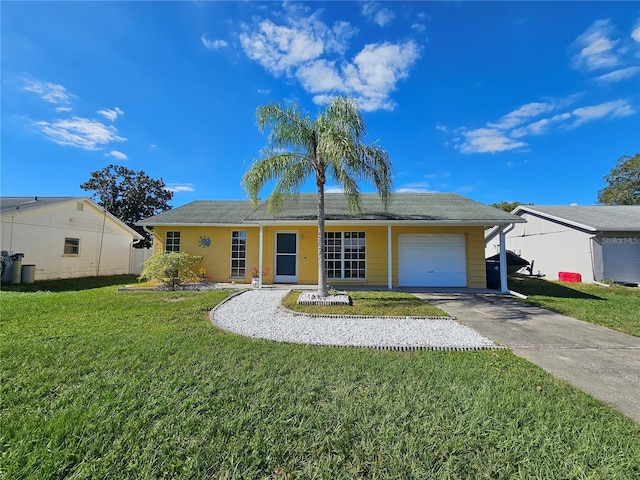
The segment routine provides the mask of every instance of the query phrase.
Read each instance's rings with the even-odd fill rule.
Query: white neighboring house
[[[580,274],[584,283],[606,280],[613,280],[623,283],[640,284],[640,206],[533,206],[522,205],[514,209],[512,213],[526,219],[527,223],[514,224],[505,229],[506,248],[528,260],[534,262],[533,271],[545,274],[547,279],[557,280],[559,272],[571,272]],[[486,257],[494,255],[499,251],[499,231],[494,227],[485,233]]]
[[[132,246],[144,237],[112,215],[104,210],[88,197],[0,197],[0,250],[9,254],[24,253],[23,265],[28,264],[35,265],[35,280],[128,274],[135,271]]]

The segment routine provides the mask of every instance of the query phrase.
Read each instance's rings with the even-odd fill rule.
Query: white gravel
[[[338,316],[316,316],[295,314],[281,306],[281,300],[289,291],[282,289],[262,289],[246,291],[232,297],[212,310],[211,319],[214,324],[228,331],[249,337],[296,343],[339,346],[353,346],[373,348],[406,349],[469,350],[496,348],[495,344],[475,331],[458,323],[453,319],[409,317],[383,317],[379,318]]]

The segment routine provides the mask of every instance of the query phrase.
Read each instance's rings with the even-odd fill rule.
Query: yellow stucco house
[[[355,214],[349,211],[345,197],[340,193],[327,193],[325,197],[325,238],[327,283],[332,286],[364,285],[384,288],[407,287],[452,287],[485,288],[486,278],[484,230],[489,226],[503,226],[523,221],[519,217],[455,194],[428,193],[394,194],[386,211],[377,194],[361,194],[361,213]],[[205,275],[214,282],[250,283],[255,276],[260,285],[283,283],[288,284],[317,284],[317,195],[301,194],[285,201],[277,214],[269,215],[264,201],[255,209],[249,201],[196,201],[138,222],[154,234],[154,252],[183,251],[204,257],[202,266],[206,271]]]

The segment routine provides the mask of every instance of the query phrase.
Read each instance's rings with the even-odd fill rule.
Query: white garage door
[[[467,285],[465,235],[400,234],[398,240],[398,270],[400,286],[455,287],[463,287]]]

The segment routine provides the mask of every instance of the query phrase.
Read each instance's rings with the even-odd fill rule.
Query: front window
[[[63,253],[65,255],[78,255],[79,253],[79,245],[80,239],[78,238],[65,238],[64,248]]]
[[[165,250],[167,252],[180,252],[180,231],[169,231],[166,233]]]
[[[334,279],[366,279],[366,243],[365,232],[325,232],[325,266],[327,278]]]
[[[232,231],[231,250],[231,278],[244,278],[246,271],[246,231]]]

